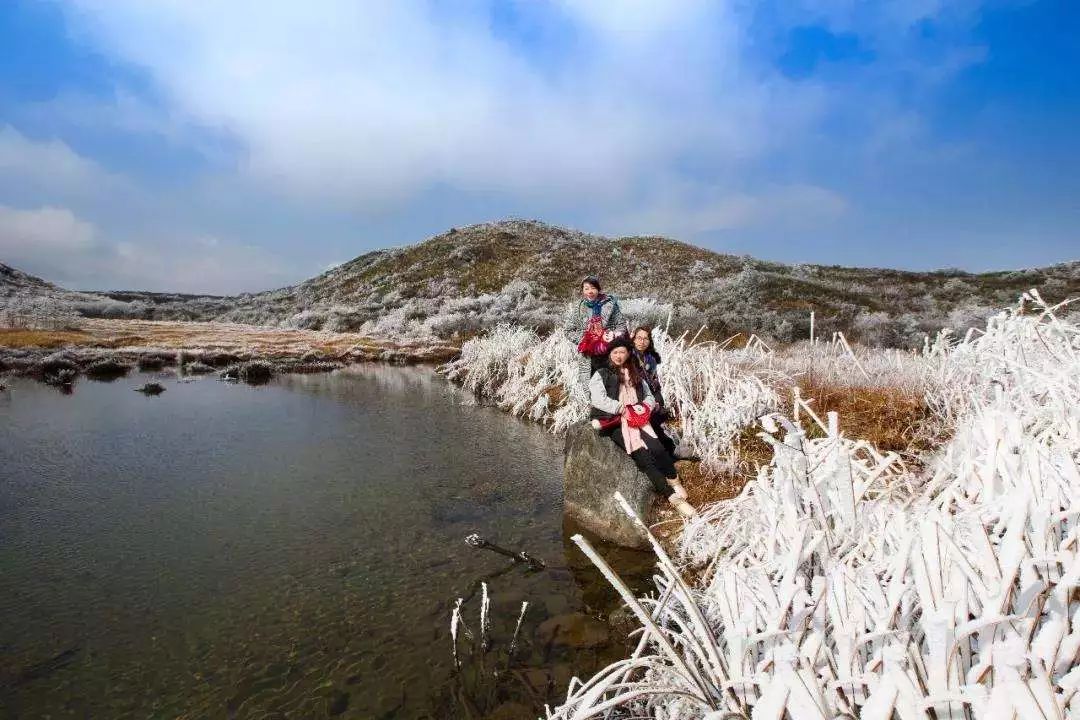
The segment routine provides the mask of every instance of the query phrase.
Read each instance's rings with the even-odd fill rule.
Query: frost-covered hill
[[[0,296],[5,297],[12,295],[21,290],[30,290],[39,291],[56,290],[56,287],[40,278],[28,274],[0,262]]]
[[[450,230],[413,246],[369,253],[292,288],[241,298],[226,319],[258,323],[284,323],[299,327],[358,330],[374,334],[466,337],[505,321],[546,329],[557,323],[584,273],[599,273],[607,289],[622,298],[630,316],[649,322],[663,322],[670,313],[677,328],[695,330],[706,324],[714,338],[747,331],[785,341],[809,336],[809,312],[814,309],[819,331],[843,330],[870,344],[907,345],[920,342],[923,332],[981,324],[996,308],[1012,303],[1026,289],[1039,286],[1048,298],[1080,293],[1080,262],[1037,269],[975,274],[954,270],[925,273],[810,265],[787,265],[714,252],[665,238],[648,236],[607,238],[531,221],[511,220]]]
[[[1039,287],[1048,299],[1080,293],[1080,262],[1044,268],[979,274],[948,270],[927,273],[810,265],[788,265],[717,253],[662,237],[607,238],[531,221],[509,220],[449,230],[416,245],[368,253],[298,285],[262,293],[225,298],[138,293],[95,294],[96,302],[79,301],[79,314],[168,319],[212,319],[300,328],[357,331],[379,336],[460,339],[507,321],[547,329],[557,323],[584,273],[600,273],[607,289],[624,299],[625,310],[635,319],[656,323],[671,317],[677,329],[709,328],[707,335],[723,338],[741,330],[786,341],[809,335],[809,312],[814,309],[819,332],[842,330],[869,344],[910,345],[943,326],[962,327],[981,323],[995,308],[1012,303],[1026,288]]]

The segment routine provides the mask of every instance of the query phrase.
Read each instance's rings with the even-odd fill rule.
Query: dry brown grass
[[[850,387],[816,382],[812,379],[804,379],[800,384],[800,393],[821,420],[827,423],[827,412],[834,411],[838,413],[841,432],[848,438],[865,440],[881,451],[890,451],[910,457],[917,456],[941,440],[939,425],[921,393],[890,387]],[[814,421],[807,419],[802,423],[810,437],[821,437],[824,433]]]
[[[917,462],[920,455],[945,439],[944,431],[919,393],[891,387],[856,387],[804,381],[800,383],[800,393],[823,421],[827,422],[827,413],[834,410],[839,414],[840,430],[846,437],[869,441],[881,452],[892,451],[902,455],[906,460]],[[709,473],[696,461],[678,461],[677,467],[691,504],[698,508],[735,497],[757,476],[758,467],[768,464],[772,458],[772,448],[758,436],[761,428],[755,425],[745,428],[734,444],[734,468],[723,473]],[[682,526],[676,512],[660,502],[655,520],[654,532],[668,548],[673,548]],[[810,437],[821,437],[825,433],[804,413],[802,424]],[[792,398],[788,396],[784,413],[792,414]]]
[[[36,330],[13,328],[0,328],[0,346],[15,348],[37,348],[54,349],[72,345],[80,346],[96,344],[92,335],[80,330]]]
[[[566,402],[568,398],[565,389],[560,384],[553,384],[543,389],[539,395],[547,395],[550,408],[558,408],[563,406]]]
[[[312,352],[331,358],[376,359],[383,351],[390,351],[406,359],[413,358],[427,362],[442,362],[458,353],[458,347],[452,346],[385,342],[354,333],[340,333],[259,327],[227,323],[89,319],[82,319],[77,330],[44,330],[0,329],[0,347],[34,347],[52,349],[67,347],[133,348],[190,349],[250,353],[264,358],[279,359],[297,357]]]
[[[718,475],[710,474],[704,471],[700,463],[695,461],[679,461],[676,465],[680,479],[687,490],[690,504],[698,507],[734,497],[740,492],[746,480],[740,473],[726,473]]]

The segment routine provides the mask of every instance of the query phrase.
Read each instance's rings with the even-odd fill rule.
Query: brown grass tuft
[[[680,479],[687,490],[690,503],[698,508],[722,500],[726,500],[736,496],[741,490],[747,480],[738,473],[727,473],[716,475],[705,472],[698,461],[678,461],[676,465]]]
[[[32,347],[52,349],[73,345],[84,345],[95,344],[93,337],[85,332],[77,330],[37,330],[14,328],[0,328],[0,346],[16,348],[23,348]]]
[[[922,394],[893,387],[860,387],[840,386],[815,382],[811,379],[800,382],[800,393],[821,420],[827,422],[827,412],[834,411],[838,412],[841,431],[847,438],[865,440],[882,452],[891,451],[910,457],[918,455],[940,442],[938,424]],[[805,417],[803,424],[809,437],[821,437],[824,433],[815,422]]]
[[[554,384],[544,388],[539,395],[547,395],[550,408],[560,408],[565,404],[568,398],[564,388],[558,384]]]

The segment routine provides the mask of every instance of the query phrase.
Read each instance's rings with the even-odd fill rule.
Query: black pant
[[[630,454],[636,465],[651,481],[656,492],[666,499],[675,492],[667,479],[677,477],[677,471],[671,456],[660,441],[641,431],[641,437],[647,448],[638,449]],[[620,429],[616,428],[610,435],[613,442],[625,452],[626,448]]]
[[[659,440],[663,447],[670,456],[674,459],[675,453],[676,445],[669,435],[665,431],[663,424],[666,414],[663,410],[659,408],[650,414],[650,423]]]

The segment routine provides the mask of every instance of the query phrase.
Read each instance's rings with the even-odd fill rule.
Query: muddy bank
[[[224,323],[201,323],[113,320],[87,320],[61,330],[0,329],[0,373],[32,377],[54,385],[70,384],[80,374],[100,381],[121,377],[133,370],[159,370],[174,367],[178,373],[195,374],[221,373],[227,377],[246,381],[266,379],[275,374],[327,372],[352,363],[373,362],[412,364],[444,362],[457,354],[458,348],[450,345],[394,342],[347,333],[276,329]]]

